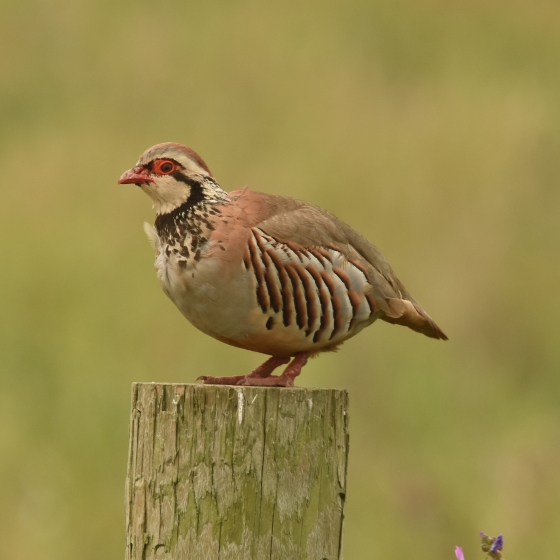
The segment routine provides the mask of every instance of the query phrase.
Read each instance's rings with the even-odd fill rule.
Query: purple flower
[[[455,552],[457,560],[465,560],[462,548],[456,545]]]
[[[501,533],[498,537],[497,536],[491,546],[490,551],[491,553],[495,553],[502,550],[503,546],[503,537]]]

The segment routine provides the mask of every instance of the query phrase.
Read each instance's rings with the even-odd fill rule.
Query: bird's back
[[[342,260],[340,270],[366,279],[363,288],[363,296],[368,298],[380,318],[388,322],[403,325],[433,338],[447,339],[447,337],[404,287],[380,251],[362,235],[338,218],[320,207],[296,199],[265,194],[245,189],[230,193],[231,204],[239,209],[246,230],[257,230],[268,236],[272,242],[289,246],[293,257],[301,262],[308,252],[329,253]],[[314,258],[303,267],[310,273],[326,274],[324,260]],[[352,298],[352,288],[345,286],[346,290],[338,288],[337,297]],[[272,267],[271,276],[277,276],[278,272]],[[331,276],[337,273],[330,271]]]

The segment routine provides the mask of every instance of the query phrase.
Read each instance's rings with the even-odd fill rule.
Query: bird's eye
[[[165,160],[157,162],[156,163],[154,171],[157,173],[164,174],[169,174],[173,172],[176,168],[176,164],[172,161],[168,160]]]

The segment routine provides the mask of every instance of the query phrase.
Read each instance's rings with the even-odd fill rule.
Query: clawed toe
[[[303,353],[296,354],[292,362],[287,366],[282,375],[272,377],[271,372],[279,366],[290,362],[290,357],[277,357],[273,356],[246,376],[232,376],[226,377],[200,376],[196,379],[203,382],[203,384],[227,385],[250,386],[279,387],[294,387],[294,380],[300,373],[301,369],[308,359],[310,354],[302,352]]]
[[[238,384],[238,382],[243,380],[246,376],[225,376],[221,377],[207,376],[199,376],[196,381],[201,380],[203,384],[222,385],[234,385]]]
[[[294,387],[294,382],[293,378],[286,376],[282,375],[280,376],[269,376],[265,378],[253,377],[247,376],[242,380],[237,383],[237,385],[248,386],[279,387]]]

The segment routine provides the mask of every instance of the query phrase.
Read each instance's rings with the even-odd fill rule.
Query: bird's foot
[[[278,376],[269,376],[265,378],[253,378],[245,377],[236,384],[242,386],[250,386],[273,387],[293,387],[294,383],[293,378],[283,375]]]
[[[265,378],[271,375],[272,371],[278,367],[289,362],[291,358],[273,357],[270,358],[247,375],[225,377],[201,376],[196,379],[198,380],[202,380],[204,384],[229,385],[243,385],[241,382],[249,378]]]
[[[293,387],[295,378],[300,374],[302,368],[306,363],[311,353],[298,353],[280,376],[272,376],[271,373],[278,367],[289,362],[291,358],[279,357],[272,357],[245,376],[225,376],[221,377],[207,376],[201,376],[196,380],[202,380],[204,384],[227,385],[252,386],[277,387]]]
[[[242,380],[244,380],[246,376],[224,376],[220,377],[208,376],[201,376],[196,379],[198,382],[199,380],[203,381],[203,384],[222,385],[235,385]]]
[[[306,363],[311,353],[298,353],[280,376],[274,376],[270,375],[264,376],[253,376],[250,374],[238,382],[237,385],[248,386],[282,387],[294,387],[294,380],[300,373],[302,368]],[[285,359],[282,363],[285,363],[290,360]]]

